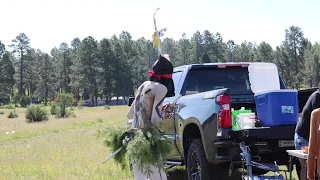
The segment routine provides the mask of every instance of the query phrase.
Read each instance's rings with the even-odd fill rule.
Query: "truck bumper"
[[[239,142],[245,142],[250,148],[253,160],[263,162],[272,162],[277,161],[278,165],[288,164],[288,160],[289,158],[285,150],[294,149],[294,138],[295,128],[294,124],[289,126],[280,126],[264,128],[246,129],[248,130],[230,131],[229,133],[230,139],[226,140],[222,140],[214,142],[213,146],[216,153],[213,162],[214,164],[220,163],[240,160],[240,155],[241,151],[239,147]]]
[[[229,132],[229,136],[233,139],[238,141],[245,140],[263,139],[266,140],[293,140],[294,138],[295,129],[295,125],[292,125],[288,126],[281,126],[269,127],[265,127],[249,129],[235,131],[231,131]]]
[[[215,153],[214,162],[212,163],[219,164],[217,163],[229,162],[233,160],[235,156],[236,156],[240,155],[240,151],[239,144],[234,141],[218,141],[216,142],[215,142],[213,146],[214,146],[214,152],[217,152]]]

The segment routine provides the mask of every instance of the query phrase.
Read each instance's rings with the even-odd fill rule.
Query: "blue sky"
[[[61,42],[67,42],[69,45],[73,38],[78,37],[82,39],[90,35],[99,40],[105,37],[109,38],[114,34],[118,34],[124,30],[130,32],[134,39],[144,36],[146,38],[150,39],[154,30],[152,16],[153,12],[159,7],[161,7],[157,14],[158,27],[161,28],[167,26],[169,30],[165,33],[165,37],[171,37],[178,40],[184,32],[189,38],[198,29],[201,33],[206,29],[213,33],[217,32],[221,33],[224,41],[231,39],[237,43],[241,43],[245,40],[258,43],[265,41],[272,45],[274,49],[284,38],[284,33],[285,29],[292,25],[299,26],[304,32],[306,38],[313,42],[320,41],[320,25],[319,21],[320,17],[320,0],[310,0],[306,1],[298,0],[200,0],[193,1],[171,0],[57,0],[0,0],[0,15],[1,19],[0,32],[0,40],[7,45],[21,32],[26,33],[31,40],[32,47],[48,52],[54,47],[59,46]]]

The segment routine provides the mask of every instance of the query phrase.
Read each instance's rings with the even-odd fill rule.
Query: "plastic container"
[[[255,98],[256,108],[258,118],[262,123],[264,127],[267,127],[283,125],[293,125],[297,123],[299,117],[298,100],[298,90],[283,89],[281,90],[275,90],[263,92],[255,94]]]
[[[249,113],[253,112],[250,110],[246,110],[243,108],[239,110],[233,110],[232,113],[232,130],[237,130],[239,129],[236,122],[237,115],[245,113]]]
[[[270,90],[280,90],[280,83],[278,70],[276,65],[272,63],[251,63],[248,68],[250,85],[253,93],[259,93]]]
[[[255,128],[256,117],[254,113],[241,113],[243,114],[238,114],[236,120],[237,123],[240,129],[246,129]]]

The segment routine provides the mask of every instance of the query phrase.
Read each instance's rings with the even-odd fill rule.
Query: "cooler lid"
[[[249,78],[251,89],[254,93],[259,93],[264,91],[273,90],[279,90],[280,88],[280,84],[278,71],[276,65],[272,63],[251,63],[248,68],[249,74]]]

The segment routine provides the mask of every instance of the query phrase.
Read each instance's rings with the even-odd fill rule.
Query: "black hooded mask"
[[[149,73],[150,77],[150,81],[153,81],[158,82],[166,86],[167,90],[168,90],[167,93],[166,97],[171,97],[175,96],[174,90],[175,91],[174,85],[172,77],[173,71],[173,66],[170,60],[166,59],[165,57],[160,55],[158,59],[154,64],[152,68],[153,72],[151,70]]]

